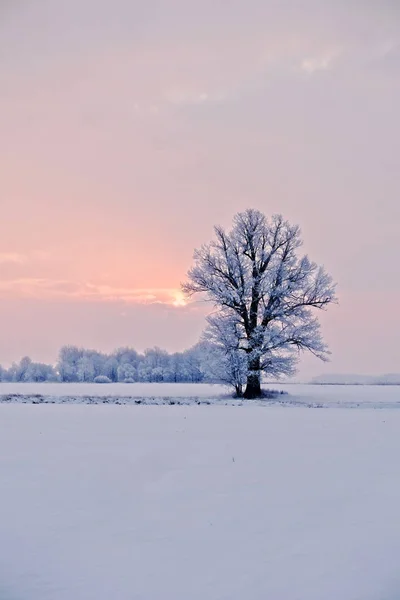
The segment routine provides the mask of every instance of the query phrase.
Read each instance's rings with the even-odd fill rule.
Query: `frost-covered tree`
[[[170,381],[173,382],[185,381],[185,363],[183,353],[179,352],[175,352],[177,353],[172,354],[170,358]]]
[[[93,357],[88,353],[84,353],[84,355],[79,359],[77,367],[77,378],[79,382],[92,382],[95,378],[97,376],[94,363]]]
[[[106,376],[112,382],[118,382],[118,363],[117,359],[113,356],[107,356],[104,362],[102,371],[102,375]]]
[[[204,338],[208,343],[203,354],[203,367],[207,375],[208,379],[213,379],[233,387],[237,396],[242,396],[247,377],[247,362],[245,353],[240,348],[241,341],[240,337],[240,324],[236,318],[232,315],[227,317],[221,313],[211,314],[207,319],[208,325],[204,333]]]
[[[27,375],[32,364],[31,357],[26,356],[21,359],[19,364],[13,363],[10,369],[12,373],[12,380],[16,382],[28,381]]]
[[[34,382],[57,381],[57,374],[53,366],[48,364],[38,362],[34,362],[27,356],[21,359],[19,363],[12,363],[9,369],[2,371],[0,366],[0,380],[16,382]]]
[[[127,379],[137,381],[138,377],[138,369],[140,360],[140,356],[137,351],[132,348],[128,347],[123,347],[115,350],[111,357],[116,361],[117,369],[117,380],[121,382]]]
[[[137,367],[140,357],[137,351],[130,347],[121,347],[113,352],[113,356],[115,357],[119,364],[131,364],[136,367]]]
[[[139,371],[141,379],[145,381],[160,382],[167,380],[170,376],[170,356],[166,351],[158,347],[154,347],[145,350],[143,359]]]
[[[59,376],[61,382],[74,382],[78,381],[78,370],[79,362],[82,358],[84,354],[84,350],[75,346],[65,346],[60,349],[57,369]]]
[[[315,309],[323,309],[336,300],[335,287],[330,276],[307,256],[298,255],[302,242],[299,226],[290,225],[280,214],[268,219],[258,210],[249,209],[234,216],[233,227],[228,233],[220,226],[215,226],[215,240],[195,251],[193,268],[188,272],[188,281],[182,287],[186,294],[204,293],[207,300],[213,302],[219,323],[223,326],[221,336],[233,331],[237,341],[237,351],[246,354],[246,387],[244,395],[247,399],[261,396],[261,374],[274,375],[293,373],[298,351],[309,351],[323,360],[327,359],[328,349],[322,339],[318,320],[313,313]],[[222,336],[219,341],[223,346]]]
[[[203,346],[201,342],[183,352],[184,370],[184,380],[193,383],[197,383],[203,381],[204,375],[202,368],[203,352]]]
[[[133,382],[138,380],[138,375],[137,368],[132,365],[128,363],[123,363],[117,367],[117,377],[119,382]]]
[[[27,382],[34,382],[57,381],[57,376],[54,367],[50,365],[44,363],[36,362],[30,362],[29,366],[25,372],[23,380]]]

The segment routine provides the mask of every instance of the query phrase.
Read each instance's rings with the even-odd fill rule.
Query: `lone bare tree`
[[[298,256],[302,241],[299,227],[290,225],[280,214],[268,219],[258,210],[249,209],[234,216],[233,227],[228,233],[220,226],[215,227],[215,240],[195,251],[193,268],[188,271],[188,281],[181,287],[188,296],[198,293],[204,293],[207,300],[212,302],[217,310],[208,320],[211,334],[230,355],[235,352],[245,353],[247,370],[244,397],[253,398],[261,396],[261,373],[277,376],[281,374],[291,374],[298,359],[299,350],[309,351],[322,360],[327,360],[329,351],[322,339],[318,320],[313,314],[313,309],[324,309],[331,303],[336,301],[335,287],[330,276],[320,267],[306,256]],[[230,348],[226,340],[232,340]]]

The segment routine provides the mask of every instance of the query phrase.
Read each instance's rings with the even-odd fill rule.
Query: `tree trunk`
[[[241,398],[243,397],[242,383],[236,383],[235,385],[235,389],[236,397]]]
[[[253,359],[249,360],[247,380],[246,388],[244,394],[244,398],[248,399],[252,399],[261,397],[261,384],[260,377],[261,373],[260,368],[260,357]]]

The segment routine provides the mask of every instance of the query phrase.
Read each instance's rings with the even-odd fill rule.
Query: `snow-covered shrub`
[[[100,375],[94,378],[94,383],[111,383],[111,379],[109,377],[102,375]]]

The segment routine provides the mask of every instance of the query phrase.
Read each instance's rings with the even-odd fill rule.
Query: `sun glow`
[[[173,306],[178,307],[183,307],[187,305],[186,299],[182,291],[176,291],[174,295],[174,299],[172,303]]]

